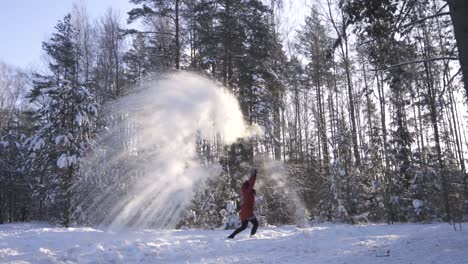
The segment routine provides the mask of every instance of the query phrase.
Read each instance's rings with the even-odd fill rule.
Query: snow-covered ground
[[[0,225],[0,263],[317,263],[358,263],[362,264],[373,263],[414,263],[428,264],[432,263],[459,264],[468,263],[468,223],[463,224],[464,231],[454,231],[453,227],[447,224],[434,224],[362,225],[356,226],[332,224],[323,224],[303,229],[289,226],[260,228],[255,238],[248,238],[249,229],[238,235],[235,240],[225,240],[230,231],[218,230],[213,231],[203,230],[150,230],[115,232],[83,227],[79,228],[59,228],[37,223],[33,224],[10,224]]]

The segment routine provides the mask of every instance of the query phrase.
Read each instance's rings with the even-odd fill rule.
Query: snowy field
[[[301,229],[292,226],[260,228],[256,238],[248,238],[247,230],[237,236],[235,240],[224,240],[230,231],[178,230],[154,230],[128,231],[118,233],[91,228],[57,228],[42,224],[10,224],[0,225],[0,263],[316,263],[358,263],[362,264],[373,263],[415,263],[428,264],[432,263],[455,264],[468,263],[468,222],[463,225],[464,231],[455,231],[449,224],[436,224],[366,225],[356,226],[332,224],[323,224],[309,228]]]

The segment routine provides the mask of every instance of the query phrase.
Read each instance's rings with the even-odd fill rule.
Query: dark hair
[[[247,188],[249,186],[250,182],[248,180],[244,182],[242,186],[243,188]]]

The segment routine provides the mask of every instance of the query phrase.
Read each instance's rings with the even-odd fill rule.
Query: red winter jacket
[[[242,185],[242,193],[243,203],[241,207],[241,211],[240,216],[241,221],[244,221],[253,216],[254,216],[254,209],[255,197],[254,190],[253,190],[256,178],[256,177],[255,173],[250,177],[249,181],[249,185],[247,186]]]

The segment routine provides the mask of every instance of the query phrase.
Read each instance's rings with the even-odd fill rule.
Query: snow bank
[[[303,229],[288,226],[263,228],[259,230],[256,238],[248,238],[249,232],[245,231],[237,236],[235,240],[224,240],[230,231],[180,230],[154,230],[132,231],[118,233],[91,228],[58,228],[37,224],[9,224],[0,226],[0,263],[7,263],[314,263],[318,264],[323,263],[409,263],[418,264],[435,263],[454,264],[467,263],[468,255],[468,233],[456,231],[447,224],[431,224],[373,225],[357,226],[325,224]],[[464,224],[463,229],[468,228],[468,224]]]

